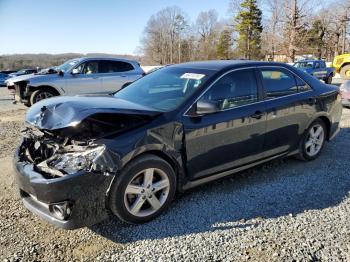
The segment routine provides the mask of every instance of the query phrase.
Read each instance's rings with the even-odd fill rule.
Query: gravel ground
[[[350,110],[344,109],[341,133],[330,143],[326,144],[323,154],[317,160],[307,163],[291,159],[277,160],[230,177],[195,189],[178,196],[169,211],[157,219],[147,224],[134,226],[111,220],[106,221],[93,227],[70,231],[58,229],[41,220],[26,210],[18,199],[16,188],[12,178],[11,156],[19,137],[19,131],[23,125],[24,108],[19,106],[4,106],[0,103],[0,259],[4,261],[109,261],[172,261],[179,260],[208,261],[320,261],[350,261],[350,148]]]

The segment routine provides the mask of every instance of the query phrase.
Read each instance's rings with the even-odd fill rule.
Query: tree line
[[[246,59],[269,60],[289,62],[295,61],[297,55],[310,55],[320,59],[332,60],[334,56],[349,51],[349,42],[347,29],[350,18],[350,0],[344,0],[325,3],[315,0],[230,0],[230,18],[225,20],[219,18],[217,11],[213,9],[201,12],[195,21],[191,22],[186,13],[180,8],[175,6],[166,8],[151,16],[145,28],[141,41],[142,60],[144,64],[170,64],[195,60],[226,59]]]
[[[60,65],[68,59],[85,56],[103,56],[122,57],[140,61],[144,65],[163,65],[198,60],[225,59],[248,59],[293,62],[299,55],[311,55],[316,58],[332,61],[335,55],[350,52],[349,43],[350,0],[330,0],[326,1],[312,0],[231,0],[228,7],[229,19],[220,19],[218,12],[214,9],[200,12],[195,20],[191,21],[185,11],[176,6],[168,7],[152,15],[145,26],[141,41],[139,56],[123,55],[95,54],[85,54],[71,53],[54,55],[48,54],[32,54],[4,55],[0,56],[0,70],[30,68],[45,68]]]

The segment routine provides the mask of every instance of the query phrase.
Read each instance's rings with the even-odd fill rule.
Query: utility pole
[[[342,41],[343,39],[342,44],[342,54],[346,53],[345,52],[346,46],[346,20],[344,20],[343,27],[343,37]]]
[[[346,50],[346,40],[347,36],[346,38],[347,30],[347,24],[350,20],[349,15],[348,17],[348,12],[350,8],[349,5],[345,10],[344,19],[343,17],[342,23],[343,27],[342,31],[343,35],[342,40],[342,54],[344,54]]]

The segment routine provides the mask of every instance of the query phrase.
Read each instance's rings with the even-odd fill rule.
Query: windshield
[[[14,74],[25,74],[26,70],[24,69],[18,71]]]
[[[115,97],[152,108],[158,111],[170,111],[176,108],[197,89],[211,76],[216,72],[212,70],[196,69],[172,67],[165,67],[167,68],[160,69],[140,79],[121,90],[114,95]]]
[[[72,59],[67,61],[63,64],[55,68],[55,70],[59,71],[63,71],[64,73],[68,71],[80,61],[77,59]]]
[[[313,62],[298,62],[293,65],[297,68],[313,68]]]

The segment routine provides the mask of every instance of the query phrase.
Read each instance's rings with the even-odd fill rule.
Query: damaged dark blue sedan
[[[112,215],[128,223],[141,223],[151,220],[168,208],[176,193],[277,158],[295,155],[302,160],[312,160],[318,157],[326,141],[330,140],[337,134],[342,111],[341,99],[337,88],[323,83],[303,72],[287,64],[247,61],[208,61],[181,64],[165,67],[136,81],[110,97],[60,97],[44,100],[32,106],[26,116],[27,127],[23,132],[23,139],[17,150],[14,161],[17,182],[22,200],[28,209],[57,226],[69,229],[92,225]]]

